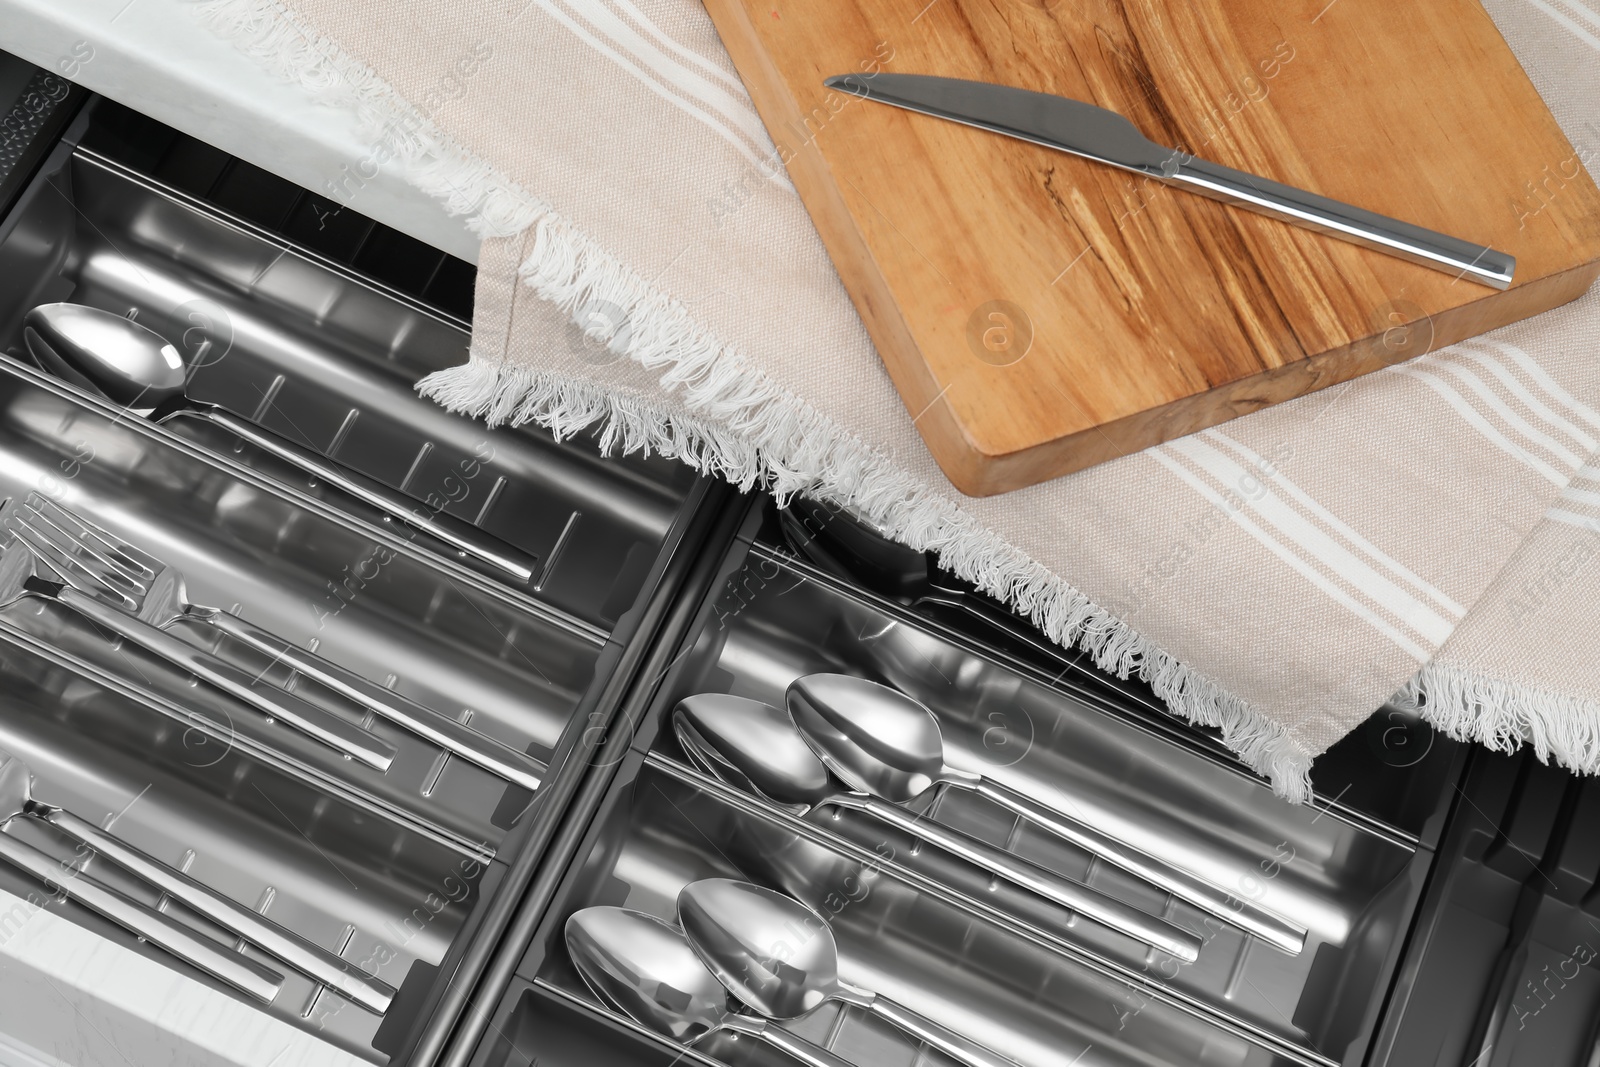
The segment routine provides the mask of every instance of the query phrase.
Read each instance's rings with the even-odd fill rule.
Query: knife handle
[[[1502,290],[1510,285],[1516,264],[1513,256],[1312,193],[1201,159],[1177,157],[1152,177],[1222,202],[1284,221],[1339,239]]]
[[[215,891],[95,825],[63,809],[40,805],[33,813],[71,837],[147,881],[193,911],[254,944],[303,973],[332,988],[364,1008],[381,1016],[388,1010],[396,991],[350,962],[310,942],[260,914]]]
[[[64,868],[54,857],[0,831],[0,858],[185,962],[265,1003],[272,1003],[282,986],[282,974],[230,950],[189,928],[74,869]]]

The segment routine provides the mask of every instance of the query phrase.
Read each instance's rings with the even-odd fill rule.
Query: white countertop
[[[297,88],[278,79],[198,23],[184,0],[0,0],[0,48],[111,98],[305,188],[325,192],[329,180],[368,158],[370,145],[358,137],[353,116],[312,102]],[[400,177],[390,165],[341,200],[354,210],[466,260],[476,262],[478,242],[462,222]]]
[[[36,904],[0,890],[0,1003],[6,1005],[0,1031],[0,1065],[10,1067],[123,1067],[161,1064],[176,1067],[367,1067],[366,1061],[126,947],[106,939]]]

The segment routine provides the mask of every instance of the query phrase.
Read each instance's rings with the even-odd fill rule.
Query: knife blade
[[[1008,86],[936,76],[882,72],[869,77],[857,74],[833,76],[823,82],[828,88],[904,109],[979,128],[1082,157],[1430,268],[1502,290],[1510,286],[1516,263],[1511,255],[1255,175],[1229,168],[1150,141],[1126,117],[1087,102]]]

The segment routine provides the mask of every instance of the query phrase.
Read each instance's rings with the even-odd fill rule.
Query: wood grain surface
[[[986,495],[1034,484],[1380,368],[1554,307],[1580,295],[1600,273],[1600,192],[1477,0],[1055,0],[844,0],[838,3],[706,0],[717,26],[920,432],[949,479],[966,494]],[[884,70],[993,81],[1088,101],[1124,114],[1154,142],[1513,254],[1518,262],[1514,286],[1502,293],[1072,156],[825,89],[824,77]]]

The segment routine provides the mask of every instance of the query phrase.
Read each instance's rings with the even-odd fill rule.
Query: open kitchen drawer
[[[806,561],[807,547],[766,508],[757,510],[642,716],[635,741],[546,905],[524,961],[471,1062],[480,1066],[676,1062],[672,1045],[598,1002],[575,969],[562,935],[567,916],[588,905],[620,905],[671,920],[678,889],[699,877],[738,877],[793,895],[828,917],[841,948],[841,974],[958,1028],[1021,1064],[1358,1064],[1364,1061],[1435,857],[1435,846],[1465,751],[1391,710],[1319,768],[1318,802],[1299,808],[1282,803],[1203,734],[1171,725],[1129,686],[1074,666],[1032,664]],[[849,811],[824,807],[804,819],[707,774],[682,748],[668,720],[678,700],[700,692],[731,693],[781,705],[791,680],[819,670],[872,678],[912,695],[934,711],[955,762],[1070,810],[1152,855],[1167,857],[1306,928],[1305,949],[1293,954],[1217,921],[969,794],[948,790],[926,814],[1197,933],[1199,958],[1186,963],[1022,893],[942,852]],[[829,1006],[793,1024],[795,1031],[857,1064],[918,1063],[919,1046],[857,1010]],[[718,1033],[700,1040],[697,1050],[729,1064],[790,1062],[750,1038]],[[920,1062],[948,1062],[925,1048]]]
[[[0,607],[0,747],[33,772],[33,792],[368,971],[396,990],[386,1013],[367,1011],[224,931],[34,816],[13,817],[0,832],[47,853],[65,881],[93,879],[285,977],[271,1003],[256,1002],[11,867],[0,874],[0,1063],[407,1063],[417,1067],[794,1062],[753,1039],[716,1033],[686,1051],[598,1000],[571,963],[562,928],[584,906],[618,904],[671,919],[677,890],[697,877],[739,877],[793,895],[830,917],[845,973],[1030,1065],[1568,1065],[1591,1067],[1595,906],[1594,789],[1524,757],[1470,752],[1399,708],[1386,708],[1316,763],[1312,806],[1284,805],[1209,733],[1171,720],[1150,693],[1047,644],[994,603],[825,508],[734,495],[661,458],[611,457],[528,430],[487,430],[416,397],[414,381],[465,356],[472,268],[117,105],[44,85],[51,103],[0,183],[0,498],[65,505],[184,575],[190,601],[219,607],[550,765],[532,793],[355,707],[201,623],[175,623],[177,636],[272,687],[305,695],[395,747],[387,773],[353,762],[37,596]],[[968,794],[949,790],[919,813],[1195,933],[1198,958],[1184,962],[1001,882],[939,849],[837,805],[803,817],[716,778],[679,745],[670,714],[684,696],[723,692],[780,705],[791,680],[825,670],[894,686],[930,707],[956,760],[1294,921],[1307,934],[1300,952],[1273,947]],[[191,368],[190,391],[498,537],[539,560],[530,582],[511,582],[198,419],[150,422],[29,363],[22,317],[43,301],[85,302],[166,334]],[[786,1027],[860,1066],[949,1063],[861,1010],[830,1005]]]
[[[282,184],[104,100],[92,100],[5,191],[11,206],[0,225],[0,491],[11,515],[74,512],[183,576],[188,602],[213,606],[546,766],[535,791],[434,744],[206,622],[180,619],[165,632],[257,691],[286,692],[393,749],[387,771],[360,762],[234,698],[56,600],[28,592],[0,608],[0,750],[27,765],[34,801],[63,809],[393,987],[387,1011],[366,1008],[214,924],[37,816],[11,817],[3,832],[43,854],[66,889],[92,882],[282,976],[269,1003],[236,991],[6,863],[0,867],[0,997],[7,1002],[0,1053],[57,1055],[69,1062],[209,1063],[384,1061],[442,1039],[500,936],[726,491],[662,459],[603,459],[588,440],[559,444],[535,430],[488,430],[414,395],[415,380],[465,357],[472,269],[349,214],[337,224],[361,229],[354,254],[292,237],[293,218],[267,218]],[[191,367],[189,395],[220,405],[495,535],[538,561],[530,581],[505,578],[198,419],[152,420],[32,366],[22,320],[32,306],[65,300],[125,315],[169,338]],[[70,112],[83,101],[42,74],[43,98]],[[160,992],[149,1004],[128,993],[129,982]],[[24,551],[8,532],[4,555]]]

